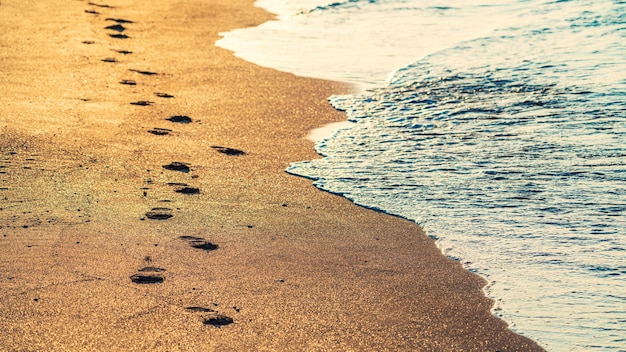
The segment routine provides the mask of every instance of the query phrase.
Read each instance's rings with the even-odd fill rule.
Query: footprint
[[[115,7],[105,4],[99,4],[91,2],[88,2],[88,5],[95,6],[103,8],[113,8]]]
[[[126,29],[127,28],[120,24],[114,24],[116,25],[111,25],[104,28],[106,29],[116,31],[120,33],[124,32]]]
[[[214,312],[218,312],[212,309],[198,306],[189,306],[191,307],[186,307],[187,310],[194,312]]]
[[[120,24],[124,24],[135,23],[134,21],[122,19],[111,18],[107,18],[104,20],[108,21],[112,21],[116,22]]]
[[[162,93],[156,92],[154,93],[157,97],[164,98],[174,98],[174,96],[166,93]]]
[[[172,162],[171,164],[161,166],[165,169],[172,171],[177,171],[185,173],[189,173],[190,172],[190,168],[188,164],[180,162]]]
[[[206,241],[205,239],[193,236],[180,236],[179,238],[183,240],[188,241],[191,247],[199,249],[201,249],[208,252],[211,251],[216,250],[220,247],[219,246],[210,242]]]
[[[152,128],[154,129],[147,131],[150,133],[161,136],[162,135],[167,135],[171,133],[173,131],[169,129],[159,128]]]
[[[146,218],[153,220],[166,220],[172,218],[173,216],[171,213],[172,210],[169,208],[154,208],[149,211],[145,213]]]
[[[124,55],[128,55],[134,53],[131,51],[123,50],[111,49],[111,50]]]
[[[108,34],[110,37],[118,39],[126,39],[131,38],[127,35],[123,34]]]
[[[211,148],[215,149],[219,152],[227,155],[234,156],[239,156],[247,154],[244,151],[232,148],[225,147],[219,146],[211,146]]]
[[[137,102],[133,102],[129,103],[132,105],[143,106],[148,106],[153,104],[155,102],[147,101],[138,101]]]
[[[206,325],[210,325],[219,328],[235,323],[233,319],[227,316],[223,315],[215,315],[217,316],[206,318],[204,319],[203,323]]]
[[[150,266],[149,267],[145,267],[138,270],[140,272],[165,272],[166,270],[166,269]]]
[[[114,58],[107,58],[100,60],[104,62],[114,63],[118,62],[118,60]]]
[[[233,318],[219,313],[219,311],[213,309],[200,306],[191,306],[184,308],[190,312],[199,313],[209,313],[208,316],[203,317],[203,325],[210,325],[217,328],[220,328],[234,323]],[[232,307],[237,313],[241,310],[236,307]],[[217,302],[212,304],[216,307],[218,306]]]
[[[183,115],[177,115],[167,118],[166,120],[176,123],[188,124],[192,122],[192,120],[190,117]]]
[[[133,80],[123,80],[119,82],[120,84],[131,85],[136,85],[136,82]]]
[[[175,192],[188,195],[199,194],[200,194],[200,189],[198,188],[189,187],[185,187],[175,191]]]
[[[130,277],[130,278],[133,283],[138,284],[159,284],[163,282],[164,280],[165,279],[161,276],[157,275],[147,275],[135,274]]]
[[[144,75],[157,75],[157,73],[156,72],[146,71],[139,70],[135,69],[129,69],[129,71]]]

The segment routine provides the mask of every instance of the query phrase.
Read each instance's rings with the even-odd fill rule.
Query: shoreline
[[[0,18],[7,28],[0,36],[2,77],[0,132],[0,253],[0,321],[6,332],[0,339],[1,349],[86,350],[324,350],[542,350],[537,344],[508,330],[507,325],[489,312],[493,303],[482,293],[486,281],[444,256],[432,240],[413,222],[356,206],[344,199],[314,188],[310,181],[284,172],[290,162],[319,158],[306,136],[312,129],[346,119],[325,100],[332,94],[348,93],[350,88],[340,83],[303,78],[250,64],[213,45],[220,32],[264,22],[272,17],[250,1],[154,1],[147,5],[128,0],[28,3],[4,0],[0,5]]]

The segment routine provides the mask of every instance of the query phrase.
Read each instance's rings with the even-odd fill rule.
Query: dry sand
[[[348,92],[349,88],[336,83],[303,78],[251,65],[212,45],[221,31],[259,24],[272,18],[252,5],[252,0],[169,1],[108,0],[96,3],[80,0],[1,0],[0,9],[0,351],[113,351],[303,350],[404,351],[425,350],[528,351],[541,349],[533,342],[515,334],[489,313],[493,303],[482,295],[485,281],[445,257],[416,224],[358,207],[341,198],[316,190],[309,181],[284,173],[289,162],[317,158],[306,135],[313,128],[346,118],[327,104],[328,95]],[[167,121],[171,116],[189,116],[191,123]]]

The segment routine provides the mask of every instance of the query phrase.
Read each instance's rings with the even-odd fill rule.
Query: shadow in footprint
[[[127,35],[123,34],[108,34],[110,37],[118,39],[126,39],[131,38]]]
[[[216,250],[220,247],[219,246],[210,242],[206,241],[205,239],[193,236],[180,236],[179,238],[188,242],[190,246],[194,248],[203,250],[209,252],[207,251],[212,251]]]
[[[126,29],[127,28],[120,24],[117,24],[113,25],[105,27],[105,29],[116,31],[120,33],[124,32]]]
[[[129,103],[132,105],[143,106],[148,106],[153,104],[155,102],[147,101],[138,101],[137,102],[133,102]]]
[[[129,85],[136,85],[136,82],[133,80],[123,80],[119,82],[120,84]]]
[[[198,188],[189,187],[185,187],[175,191],[175,192],[188,195],[200,194],[200,189]]]
[[[111,49],[111,50],[116,52],[120,54],[127,55],[134,53],[131,51],[123,50]]]
[[[91,10],[86,10],[83,12],[91,14],[97,15],[101,14],[97,11]]]
[[[181,115],[174,115],[176,116],[172,116],[166,119],[167,120],[171,122],[176,123],[188,124],[192,122],[192,120],[189,116]]]
[[[173,131],[169,129],[159,128],[152,128],[154,129],[147,131],[152,134],[161,136],[170,134]]]
[[[133,283],[138,284],[159,284],[163,282],[164,278],[160,276],[156,275],[147,275],[135,274],[130,277],[130,278]]]
[[[157,73],[156,72],[146,71],[139,70],[135,69],[129,69],[129,71],[144,75],[157,75]]]
[[[237,149],[219,146],[211,146],[211,148],[215,149],[219,152],[230,156],[241,156],[246,154],[244,151]]]
[[[107,18],[104,20],[108,21],[112,21],[116,22],[120,24],[126,24],[135,23],[134,21],[116,18]]]
[[[154,93],[157,97],[164,98],[174,98],[174,96],[167,93],[162,93],[156,92]]]
[[[114,58],[104,58],[106,59],[102,59],[101,61],[110,63],[114,63],[118,62],[118,60]]]
[[[88,45],[96,43],[94,42],[96,41],[86,40],[81,42],[84,44],[88,44]]]
[[[190,172],[190,168],[188,164],[180,162],[172,162],[172,163],[165,165],[162,166],[164,169],[172,171],[177,171],[185,173],[189,173]]]
[[[205,318],[203,322],[206,325],[210,325],[217,328],[220,328],[234,323],[233,319],[227,316],[223,315],[218,315],[214,317]]]

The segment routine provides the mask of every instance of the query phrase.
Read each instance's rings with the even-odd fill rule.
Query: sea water
[[[360,205],[414,220],[436,239],[443,252],[488,280],[487,295],[495,300],[494,314],[505,320],[514,331],[534,339],[550,351],[626,351],[626,1],[464,0],[351,0],[336,2],[313,0],[262,0],[257,3],[278,15],[278,19],[254,28],[228,32],[218,45],[234,50],[236,55],[259,64],[302,75],[343,81],[360,86],[361,94],[330,97],[331,104],[345,113],[354,124],[315,144],[323,159],[293,163],[287,172],[313,179],[318,188],[344,196]]]

